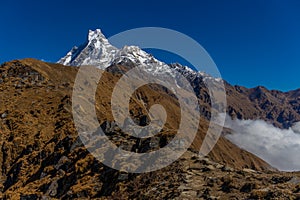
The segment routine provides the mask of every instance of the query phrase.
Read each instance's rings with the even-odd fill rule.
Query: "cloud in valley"
[[[225,126],[232,129],[235,132],[226,136],[230,141],[231,141],[242,148],[258,156],[266,161],[274,167],[280,170],[289,171],[300,171],[300,122],[296,123],[292,128],[288,129],[280,129],[262,120],[231,120],[230,117],[226,117],[226,122]]]

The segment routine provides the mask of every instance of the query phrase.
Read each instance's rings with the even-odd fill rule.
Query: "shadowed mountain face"
[[[170,166],[154,172],[142,174],[127,174],[107,167],[95,159],[86,149],[79,138],[72,119],[72,89],[78,68],[46,63],[31,59],[9,62],[1,65],[0,72],[1,81],[0,86],[1,92],[0,123],[1,141],[0,162],[1,198],[7,199],[18,198],[36,199],[42,197],[68,199],[90,197],[123,198],[183,198],[186,194],[191,200],[202,195],[211,196],[215,195],[229,197],[235,193],[243,197],[261,195],[259,190],[265,186],[260,184],[258,180],[265,179],[268,186],[273,176],[285,177],[280,183],[282,187],[297,187],[288,181],[293,179],[297,182],[297,174],[288,174],[284,175],[269,171],[269,175],[263,173],[267,170],[274,170],[267,163],[253,155],[241,149],[222,137],[208,157],[202,159],[198,158],[197,154],[208,127],[208,123],[205,118],[200,121],[197,135],[188,152]],[[127,151],[146,152],[155,150],[164,146],[173,138],[178,128],[179,108],[178,103],[172,92],[156,85],[147,85],[140,88],[133,94],[130,103],[130,111],[132,119],[137,123],[144,125],[149,122],[148,110],[151,105],[159,103],[165,107],[169,117],[162,132],[150,139],[138,139],[123,132],[115,125],[110,109],[110,100],[113,89],[123,72],[134,66],[114,65],[105,72],[98,86],[96,94],[96,108],[98,119],[107,136],[117,145],[124,147]],[[205,92],[205,88],[201,87],[201,80],[194,77],[193,85],[202,89],[198,91],[200,103],[205,109],[200,113],[209,118],[209,100]],[[208,183],[211,176],[216,176],[216,183]],[[244,94],[233,87],[229,87],[238,95]],[[249,186],[242,183],[251,177]],[[239,193],[244,189],[250,192],[246,193]],[[192,180],[196,185],[188,185]],[[225,178],[229,174],[234,176]],[[228,99],[232,98],[229,93]],[[273,195],[266,192],[266,195]]]
[[[287,128],[291,127],[294,123],[300,121],[300,105],[299,90],[292,91],[288,92],[284,92],[273,90],[268,90],[261,86],[249,89],[239,86],[232,86],[227,83],[226,87],[228,103],[228,112],[232,117],[236,117],[240,119],[262,119],[271,123],[280,128]]]

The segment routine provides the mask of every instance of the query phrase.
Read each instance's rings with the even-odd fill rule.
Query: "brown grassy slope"
[[[0,75],[2,82],[0,86],[1,93],[0,98],[1,103],[0,108],[0,127],[1,137],[0,168],[2,193],[9,195],[27,193],[46,194],[53,197],[61,198],[69,191],[68,197],[84,192],[91,196],[110,194],[116,184],[111,183],[109,187],[104,184],[110,181],[108,177],[118,177],[118,172],[109,169],[97,162],[80,144],[72,121],[71,100],[72,88],[76,74],[77,68],[55,64],[51,64],[32,59],[27,59],[19,61],[14,61],[3,64],[0,69]],[[162,92],[161,88],[145,86],[136,92],[132,99],[133,118],[138,118],[147,113],[147,107],[141,106],[143,102],[147,102],[148,107],[157,102],[166,103],[170,116],[166,125],[175,130],[178,125],[177,116],[178,106],[175,99],[166,92]],[[233,167],[240,168],[268,169],[269,165],[250,153],[240,149],[222,137],[216,147],[210,155],[211,159]],[[106,73],[98,88],[97,105],[97,112],[100,122],[113,120],[109,111],[110,94],[115,82],[119,79],[119,74]],[[197,137],[193,145],[194,150],[198,148],[207,128],[207,122],[202,119]],[[177,166],[173,166],[157,173],[166,173]],[[171,137],[176,131],[166,133]],[[56,184],[60,189],[54,190]],[[96,188],[94,184],[99,184]]]

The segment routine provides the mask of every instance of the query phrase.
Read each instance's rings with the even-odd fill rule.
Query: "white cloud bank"
[[[256,155],[264,160],[276,168],[283,171],[300,171],[300,122],[297,122],[292,128],[288,129],[280,129],[262,120],[231,120],[230,117],[226,117],[225,127],[231,128],[235,132],[226,136],[232,142],[244,149]]]

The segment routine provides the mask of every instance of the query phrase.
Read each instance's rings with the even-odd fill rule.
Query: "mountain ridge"
[[[190,171],[189,167],[193,166],[193,170],[204,172],[210,169],[212,174],[216,170],[221,178],[225,174],[239,171],[249,169],[260,171],[269,171],[276,174],[270,166],[262,160],[251,154],[239,148],[224,138],[219,139],[216,147],[204,161],[197,159],[197,152],[208,127],[208,123],[205,119],[201,120],[197,137],[186,155],[167,168],[151,173],[136,175],[119,172],[105,166],[91,156],[82,144],[72,121],[71,100],[72,88],[78,68],[48,63],[31,59],[8,62],[1,65],[0,70],[3,81],[0,85],[2,93],[2,107],[0,107],[0,124],[2,135],[0,155],[1,192],[3,200],[23,197],[40,198],[45,197],[69,199],[88,197],[116,197],[117,194],[121,195],[123,190],[128,191],[121,196],[138,198],[137,194],[130,193],[130,188],[141,181],[150,181],[156,184],[158,180],[153,177],[169,180],[160,190],[164,192],[161,197],[172,195],[178,196],[182,191],[178,188],[183,182],[182,176]],[[148,139],[137,141],[123,133],[113,125],[113,119],[109,111],[110,95],[99,95],[111,93],[120,75],[120,70],[112,69],[112,72],[106,72],[100,84],[106,87],[98,87],[96,110],[101,126],[105,132],[113,141],[127,149],[137,149],[142,152],[149,150],[149,143]],[[177,115],[178,106],[174,97],[161,89],[146,86],[137,91],[132,100],[132,107],[133,118],[138,122],[146,115],[146,110],[138,108],[146,101],[149,106],[155,103],[154,99],[160,99],[161,103],[168,105],[171,116]],[[145,194],[153,185],[142,185],[136,186],[139,196],[143,193],[150,198],[153,194]],[[164,131],[161,142],[156,145],[164,145],[164,141],[173,138],[173,131]],[[169,118],[167,126],[176,127],[177,122]],[[122,64],[111,68],[123,68]],[[221,191],[220,195],[230,195]],[[201,191],[205,189],[199,186]]]
[[[170,68],[174,69],[186,77],[193,87],[199,98],[207,103],[201,104],[206,108],[202,110],[202,114],[208,119],[210,119],[209,108],[209,99],[208,101],[209,92],[206,87],[204,79],[208,79],[216,83],[216,87],[220,79],[212,77],[204,72],[196,72],[187,66],[183,66],[179,64],[166,64],[156,59],[151,55],[145,52],[138,47],[134,46],[125,46],[120,49],[113,47],[105,37],[99,28],[94,31],[89,30],[88,41],[84,44],[82,48],[77,49],[75,54],[74,61],[64,62],[72,50],[64,57],[57,62],[61,64],[77,66],[86,65],[94,65],[103,70],[111,65],[120,64],[133,66],[135,65],[139,66],[140,65],[151,73],[158,74],[165,72],[172,74]],[[278,90],[269,90],[263,86],[259,86],[252,88],[246,88],[242,86],[233,86],[223,80],[226,90],[228,105],[227,113],[233,118],[244,119],[261,119],[273,124],[275,126],[281,128],[288,128],[300,120],[300,98],[298,98],[300,94],[300,89],[286,92],[282,92]],[[101,40],[103,44],[101,47]],[[109,51],[113,48],[112,52]],[[243,99],[243,102],[239,101]],[[91,51],[86,50],[91,49]]]

